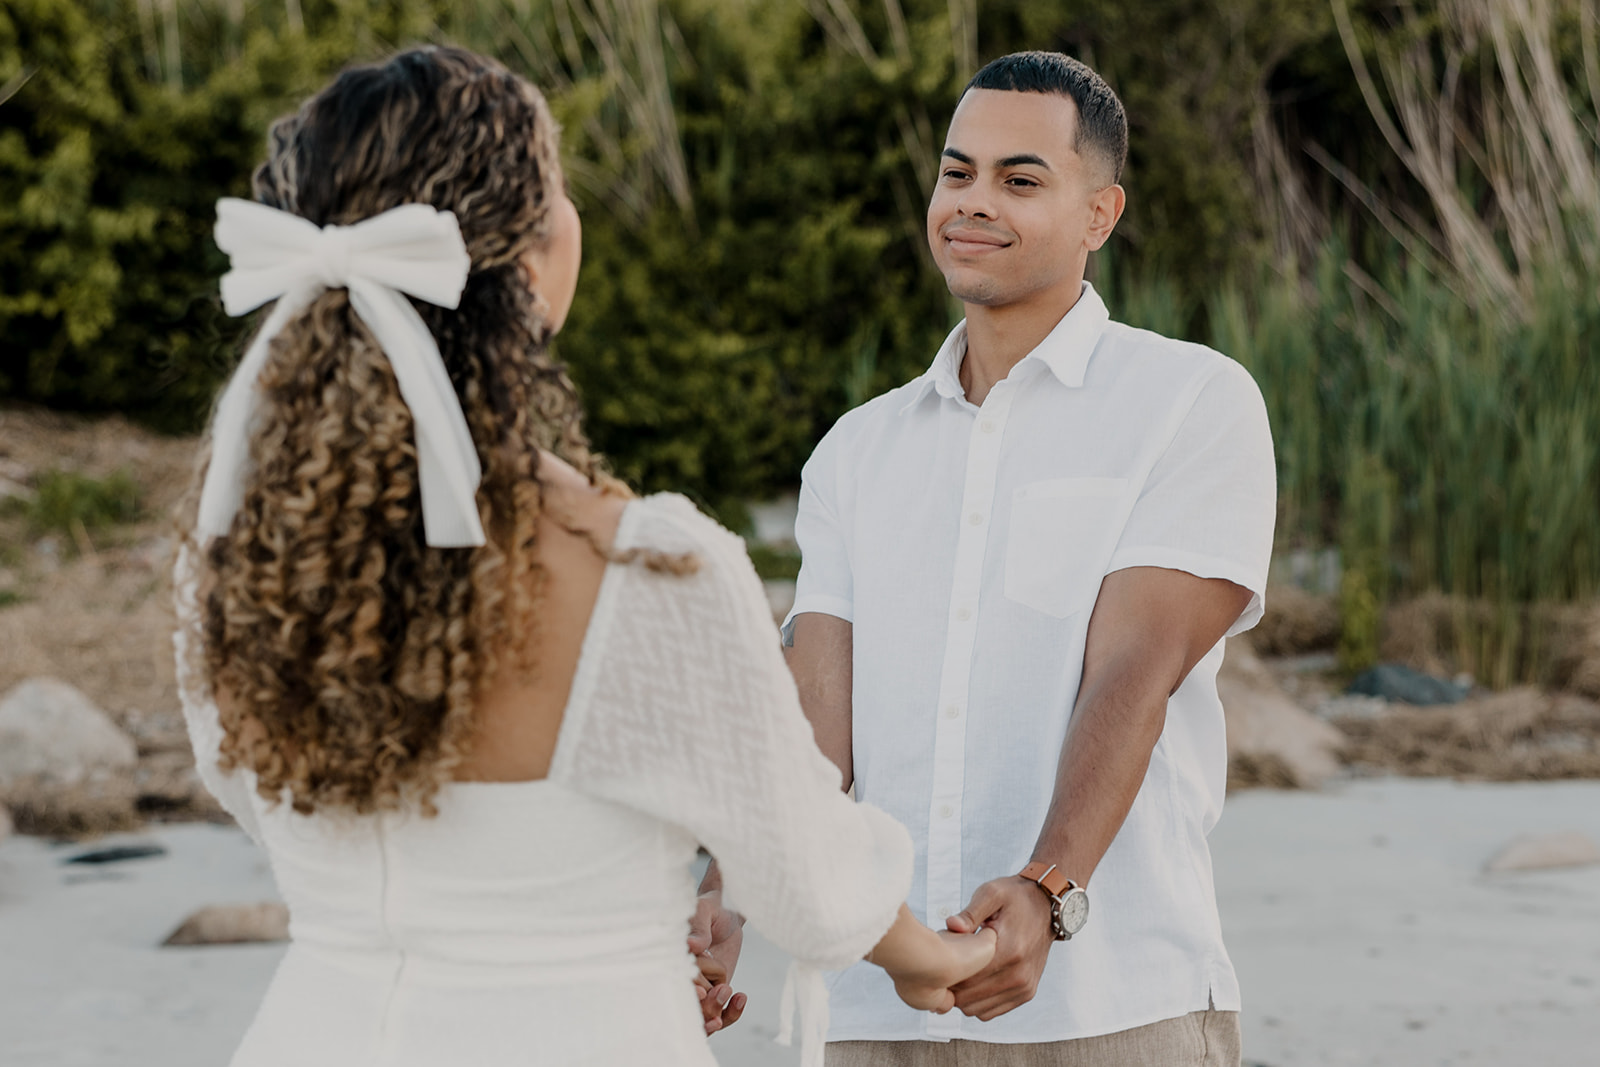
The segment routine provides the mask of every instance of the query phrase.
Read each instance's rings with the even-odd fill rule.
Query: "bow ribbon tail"
[[[394,370],[401,395],[412,414],[418,458],[420,491],[426,540],[433,547],[478,547],[486,541],[477,508],[476,490],[481,480],[481,465],[471,435],[438,349],[425,323],[404,296],[388,288],[353,279],[349,286],[352,306],[370,328]]]
[[[219,400],[212,426],[212,451],[198,506],[196,533],[199,540],[227,534],[242,503],[249,458],[249,447],[259,396],[259,377],[269,354],[272,338],[321,291],[321,285],[303,284],[284,293],[259,328]]]
[[[795,1015],[799,1016],[801,1044],[801,1067],[823,1067],[825,1060],[825,1048],[829,1026],[829,994],[822,970],[796,961],[790,963],[780,997],[779,1013],[780,1029],[774,1041],[780,1045],[792,1046],[795,1028]]]

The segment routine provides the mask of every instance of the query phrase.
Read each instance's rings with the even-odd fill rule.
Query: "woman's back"
[[[543,453],[539,468],[543,501],[534,539],[529,595],[538,597],[537,625],[522,636],[521,661],[533,670],[517,670],[518,656],[502,655],[499,659],[513,668],[485,681],[477,693],[472,747],[455,773],[458,780],[516,782],[546,777],[606,568],[606,555],[615,540],[627,498],[593,488],[582,475],[555,456]]]
[[[543,780],[449,783],[435,796],[438,814],[301,814],[259,798],[247,773],[222,774],[216,766],[217,717],[209,704],[186,705],[202,776],[266,849],[291,912],[294,943],[235,1064],[475,1064],[710,1064],[684,942],[695,893],[689,870],[698,842],[708,845],[723,867],[726,891],[766,934],[810,964],[839,967],[860,957],[890,925],[910,875],[909,841],[900,826],[838,793],[836,771],[817,750],[782,662],[762,591],[738,541],[676,496],[629,501],[615,531],[614,551],[694,555],[700,571],[682,577],[623,562],[603,567]],[[503,770],[529,758],[531,748],[480,769]]]

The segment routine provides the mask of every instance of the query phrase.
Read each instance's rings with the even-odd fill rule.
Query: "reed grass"
[[[1274,429],[1280,478],[1280,546],[1338,544],[1344,560],[1346,631],[1348,665],[1356,667],[1376,653],[1377,633],[1368,627],[1370,611],[1393,599],[1436,591],[1496,606],[1496,612],[1462,621],[1461,665],[1484,680],[1506,684],[1542,674],[1548,664],[1525,646],[1539,638],[1524,622],[1523,605],[1574,601],[1600,593],[1600,315],[1594,276],[1567,263],[1541,268],[1518,317],[1487,314],[1461,300],[1447,284],[1415,266],[1398,268],[1384,283],[1401,313],[1395,316],[1343,279],[1344,248],[1332,242],[1304,278],[1266,273],[1255,286],[1225,285],[1208,304],[1213,344],[1248,367],[1262,389]]]

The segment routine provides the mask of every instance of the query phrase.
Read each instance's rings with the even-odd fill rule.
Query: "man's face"
[[[952,294],[966,303],[1001,308],[1059,288],[1070,287],[1074,297],[1089,253],[1103,245],[1122,210],[1122,191],[1110,182],[1109,168],[1098,158],[1082,156],[1074,147],[1078,111],[1070,97],[1054,94],[973,89],[966,93],[953,116],[926,222],[930,248]]]

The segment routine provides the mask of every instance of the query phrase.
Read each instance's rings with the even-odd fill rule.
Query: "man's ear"
[[[1094,193],[1091,198],[1091,217],[1086,235],[1088,251],[1098,251],[1108,239],[1124,210],[1126,202],[1125,192],[1119,184],[1111,184]]]

